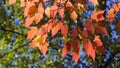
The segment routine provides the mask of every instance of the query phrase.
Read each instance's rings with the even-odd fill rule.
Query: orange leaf
[[[74,28],[72,31],[72,38],[76,38],[78,36],[78,32],[77,28]]]
[[[95,60],[95,50],[92,45],[91,41],[87,41],[89,42],[84,43],[83,49],[84,48],[87,55],[92,57],[93,60]]]
[[[97,47],[102,46],[102,42],[101,41],[100,36],[95,36],[94,40],[93,40]]]
[[[9,5],[11,5],[17,2],[15,1],[17,0],[9,0]]]
[[[72,59],[73,60],[77,63],[80,57],[80,49],[78,53],[77,54],[74,50],[72,53],[73,54]]]
[[[36,27],[30,27],[30,31],[29,29],[27,37],[28,39],[32,39],[36,34],[37,36],[38,30],[38,28]]]
[[[54,27],[52,29],[52,36],[55,36],[57,34],[60,29],[59,23],[56,22],[54,25]]]
[[[85,26],[87,30],[90,34],[94,34],[95,30],[94,26],[93,25],[92,20],[88,20],[85,24]]]
[[[29,27],[33,22],[35,18],[34,16],[32,17],[30,17],[28,16],[25,21],[25,27]]]
[[[109,22],[112,22],[114,19],[117,13],[115,9],[113,8],[111,8],[108,12],[107,18]]]
[[[102,21],[105,20],[104,15],[103,17],[105,10],[100,10],[102,11],[98,11],[94,13],[91,15],[91,19],[92,19],[98,22],[98,21]]]
[[[66,38],[67,38],[68,30],[68,25],[66,24],[64,25],[63,25],[61,29],[62,35]]]
[[[71,42],[69,41],[63,44],[62,54],[62,58],[63,57],[67,54],[68,54],[72,47]]]
[[[76,20],[78,16],[76,12],[74,11],[73,10],[71,14],[70,12],[70,17],[73,21],[77,21]]]
[[[89,0],[90,2],[96,5],[98,5],[98,1],[96,0]]]
[[[50,8],[48,6],[45,10],[45,13],[47,17],[50,17]]]
[[[39,13],[36,13],[35,16],[35,23],[38,24],[41,20],[42,18],[43,20],[43,14]]]
[[[38,47],[43,54],[45,56],[48,49],[47,47],[50,45],[46,42],[41,46],[38,46]]]
[[[58,7],[55,5],[54,5],[50,7],[50,16],[53,18],[55,18],[57,13]]]

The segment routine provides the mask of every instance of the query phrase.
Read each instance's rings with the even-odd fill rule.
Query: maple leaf
[[[30,30],[28,32],[27,39],[31,39],[36,35],[38,34],[38,28],[36,27],[30,27]]]
[[[105,20],[104,15],[103,17],[105,10],[100,10],[102,11],[98,11],[94,13],[91,15],[91,19],[92,19],[98,22],[98,21],[102,21]]]
[[[94,26],[93,25],[92,20],[87,20],[85,24],[85,26],[87,30],[90,34],[94,34],[95,30]]]
[[[69,41],[63,44],[62,54],[62,58],[63,57],[67,54],[68,54],[72,47],[71,42],[72,41]]]
[[[88,0],[95,5],[98,5],[98,0]]]
[[[68,25],[66,24],[62,26],[61,31],[62,35],[66,38],[67,38],[68,30]]]
[[[78,36],[78,32],[77,28],[74,28],[72,31],[72,38],[76,38]]]
[[[17,2],[15,1],[17,0],[9,0],[9,5],[11,5]]]
[[[99,23],[95,23],[94,26],[97,32],[99,32],[99,33],[108,35],[108,33],[106,29],[103,25]]]
[[[95,60],[95,50],[92,45],[91,41],[89,41],[83,44],[85,45],[83,47],[87,55],[92,57],[93,60]]]

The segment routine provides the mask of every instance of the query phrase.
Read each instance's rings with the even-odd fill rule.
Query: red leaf
[[[106,29],[102,24],[96,23],[95,22],[94,26],[97,32],[99,32],[99,33],[108,35],[108,33]]]
[[[9,5],[11,5],[17,2],[15,1],[17,0],[9,0]]]
[[[92,19],[98,22],[98,21],[102,21],[105,20],[104,15],[103,17],[105,10],[100,10],[102,11],[98,11],[94,13],[91,15],[91,19]]]
[[[86,44],[85,42],[83,48],[84,48],[87,55],[92,57],[93,60],[95,60],[95,49],[93,47],[91,42],[89,40]]]
[[[96,5],[98,5],[98,1],[96,0],[89,0],[90,2]]]
[[[74,50],[72,53],[73,54],[72,59],[73,60],[77,63],[80,57],[80,49],[77,54]]]
[[[103,55],[107,54],[105,53],[105,49],[104,46],[99,46],[99,48],[98,46],[96,50],[102,54]]]
[[[63,57],[67,54],[68,54],[72,47],[71,44],[71,42],[69,41],[63,44],[62,54],[62,58]]]
[[[66,38],[67,38],[68,30],[68,25],[66,24],[64,25],[63,25],[61,29],[62,35]]]
[[[74,28],[72,31],[72,38],[76,38],[78,36],[78,32],[77,28]]]
[[[85,44],[87,42],[88,34],[87,30],[83,30],[82,33],[82,39]]]
[[[92,20],[88,20],[85,24],[85,26],[87,30],[90,34],[94,34],[95,30],[94,26],[93,25]]]
[[[27,37],[28,39],[32,39],[36,34],[37,36],[38,30],[38,28],[36,27],[30,27],[30,31],[29,29]]]

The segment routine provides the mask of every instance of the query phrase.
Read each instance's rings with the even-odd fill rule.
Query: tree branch
[[[14,33],[22,36],[26,37],[26,35],[20,33],[12,30],[9,30],[5,28],[2,26],[0,26],[0,30],[6,32]]]
[[[28,45],[30,42],[27,42],[27,43],[16,48],[9,52],[5,53],[5,54],[0,56],[0,58],[2,58],[11,53],[18,50],[19,49],[23,47]]]

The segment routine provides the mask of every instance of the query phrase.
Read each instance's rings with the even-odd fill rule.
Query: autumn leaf
[[[94,26],[96,31],[101,34],[104,34],[108,35],[107,29],[101,24],[99,23],[95,23]]]
[[[17,2],[15,1],[17,0],[9,0],[9,5],[11,5]]]
[[[102,42],[100,38],[100,36],[95,36],[94,40],[93,40],[97,47],[102,46]]]
[[[52,32],[52,36],[55,36],[58,32],[60,29],[59,23],[57,22],[53,25]]]
[[[82,32],[82,36],[81,34],[83,42],[86,43],[87,42],[88,34],[87,30],[83,30]]]
[[[39,13],[36,13],[35,16],[35,23],[38,24],[41,20],[43,18],[43,14]]]
[[[35,18],[34,17],[30,17],[28,16],[25,21],[25,27],[29,27],[33,22]]]
[[[91,41],[89,41],[83,44],[85,45],[83,47],[87,55],[92,57],[93,60],[95,60],[95,50],[92,45]]]
[[[104,15],[105,10],[101,10],[101,11],[94,12],[91,16],[91,20],[92,19],[98,22],[99,21],[101,21],[105,20]]]
[[[45,57],[46,55],[46,53],[48,49],[49,44],[46,42],[41,46],[38,46],[38,47],[43,54]]]
[[[120,21],[116,23],[115,22],[116,30],[120,36]]]
[[[70,18],[75,22],[78,16],[76,12],[74,11],[73,10],[71,14],[70,12]]]
[[[47,17],[50,17],[50,8],[48,6],[45,10],[45,13]]]
[[[88,0],[95,5],[98,5],[98,0]]]
[[[72,31],[72,38],[76,38],[78,36],[78,32],[77,28],[74,28]]]
[[[58,7],[55,5],[54,5],[50,7],[50,16],[53,18],[55,18],[57,13]]]
[[[62,54],[62,58],[63,57],[67,54],[68,54],[72,47],[71,42],[72,41],[69,41],[63,44]]]
[[[112,8],[108,11],[107,20],[111,23],[113,21],[117,13],[114,8]]]
[[[68,32],[68,25],[66,24],[62,26],[61,31],[62,35],[66,38],[67,38]]]
[[[96,50],[103,55],[107,54],[105,53],[105,49],[104,46],[99,46],[99,48],[98,46]]]
[[[58,12],[62,19],[64,16],[64,8],[62,8],[58,10]]]
[[[74,51],[71,53],[73,54],[72,59],[73,60],[77,63],[80,57],[80,53],[79,55],[80,51],[79,49],[79,53],[77,53]]]
[[[36,34],[37,36],[38,30],[38,28],[36,27],[30,27],[30,30],[28,32],[27,39],[32,39]]]
[[[90,20],[87,20],[85,24],[86,29],[90,34],[94,34],[95,30],[95,29],[92,22],[94,21]]]

